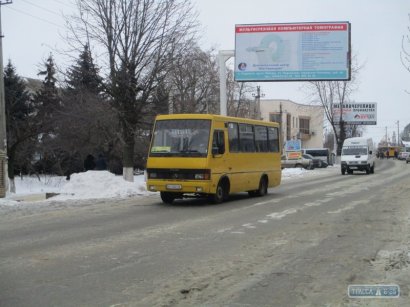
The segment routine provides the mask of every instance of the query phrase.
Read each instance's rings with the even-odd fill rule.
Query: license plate
[[[357,169],[357,167],[355,166],[350,166],[350,169]]]
[[[178,184],[170,184],[166,185],[166,188],[169,190],[181,190],[182,188],[182,186]]]

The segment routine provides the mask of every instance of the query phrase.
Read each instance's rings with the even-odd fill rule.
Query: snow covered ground
[[[42,200],[44,204],[51,200],[54,202],[59,201],[89,199],[137,197],[152,194],[146,190],[145,178],[144,175],[134,176],[134,182],[132,183],[123,180],[122,176],[117,176],[107,171],[88,171],[86,172],[73,174],[68,182],[64,176],[52,176],[46,175],[39,178],[35,176],[29,177],[27,176],[15,178],[16,190],[16,194],[8,193],[5,198],[0,198],[0,206],[15,206],[22,203],[32,202],[38,200]],[[337,165],[323,169],[308,170],[300,169],[284,169],[282,172],[282,181],[286,182],[297,178],[313,176],[320,176],[330,172],[334,172]],[[48,195],[59,194],[44,201],[47,193]]]

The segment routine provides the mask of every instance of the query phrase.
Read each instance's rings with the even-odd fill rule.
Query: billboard
[[[364,125],[377,125],[377,103],[371,102],[373,103],[354,103],[334,104],[333,107],[333,112],[334,124],[339,124],[339,119],[341,115],[343,120],[346,124]]]
[[[236,81],[316,81],[339,80],[350,80],[351,53],[350,48],[350,22],[326,22],[324,23],[306,23],[239,25],[235,25],[235,64],[234,75]]]
[[[298,140],[287,140],[285,144],[285,151],[301,151],[301,140],[297,139]]]

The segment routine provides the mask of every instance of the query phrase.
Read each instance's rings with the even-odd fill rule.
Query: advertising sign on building
[[[326,22],[324,23],[262,24],[248,25],[235,25],[235,68],[234,73],[236,81],[292,81],[315,80],[319,81],[332,80],[350,80],[351,53],[350,48],[350,22]]]
[[[340,116],[342,116],[342,120],[347,124],[364,125],[377,125],[377,103],[345,103],[341,105],[339,104],[333,104],[333,112],[334,124],[338,125],[340,122]]]
[[[298,140],[287,140],[285,144],[285,151],[301,151],[301,140],[297,139]]]

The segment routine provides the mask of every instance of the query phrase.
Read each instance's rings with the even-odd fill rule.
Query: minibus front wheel
[[[229,193],[229,182],[227,178],[222,178],[219,182],[215,192],[215,194],[211,194],[210,197],[211,201],[215,203],[222,203],[223,201],[228,199]]]
[[[160,192],[160,196],[163,202],[167,204],[172,204],[175,199],[177,198],[175,194],[176,193],[168,192]]]

